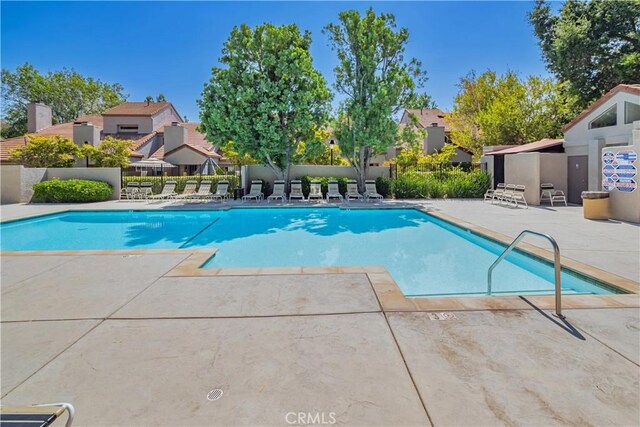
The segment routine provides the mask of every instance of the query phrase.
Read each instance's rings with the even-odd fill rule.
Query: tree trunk
[[[359,165],[357,166],[354,165],[357,175],[358,192],[363,193],[367,190],[366,189],[365,183],[369,167],[369,163],[370,151],[368,146],[365,146],[360,149],[359,156]]]

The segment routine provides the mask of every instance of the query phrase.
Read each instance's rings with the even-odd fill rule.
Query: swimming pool
[[[409,209],[271,208],[251,208],[220,211],[78,211],[44,216],[1,224],[0,246],[3,251],[48,250],[196,248],[216,247],[218,251],[202,268],[280,267],[299,266],[363,266],[382,265],[387,269],[406,296],[487,295],[487,269],[504,249],[502,245],[417,210]],[[514,250],[494,271],[493,294],[553,294],[553,267],[547,263]],[[616,291],[574,273],[562,270],[563,294],[610,294]]]

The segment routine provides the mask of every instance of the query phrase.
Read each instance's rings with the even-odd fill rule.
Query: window
[[[640,105],[630,102],[625,102],[625,111],[624,113],[625,117],[624,124],[630,124],[636,121],[640,120]]]
[[[121,133],[138,133],[138,125],[118,125],[118,132]]]
[[[617,104],[615,104],[609,108],[603,113],[595,119],[589,123],[589,129],[595,129],[604,127],[615,126],[617,123]]]

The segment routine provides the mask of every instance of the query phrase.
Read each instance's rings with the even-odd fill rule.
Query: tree
[[[478,157],[482,152],[482,147],[490,145],[523,144],[544,138],[553,138],[561,135],[561,128],[575,115],[575,107],[570,97],[566,96],[563,85],[548,79],[532,76],[522,81],[515,73],[510,71],[499,77],[495,72],[489,70],[478,76],[473,72],[462,78],[459,84],[459,94],[455,97],[453,112],[445,117],[450,127],[451,139],[455,144],[472,151]]]
[[[77,158],[81,153],[79,147],[69,139],[58,135],[48,136],[26,135],[27,141],[26,145],[10,151],[10,161],[24,165],[26,167],[36,168],[57,167],[74,167]]]
[[[409,34],[405,28],[395,31],[395,17],[390,14],[377,14],[370,8],[363,17],[355,10],[340,12],[339,23],[326,26],[325,31],[329,36],[332,48],[336,51],[339,63],[335,69],[336,77],[335,88],[347,98],[340,104],[339,117],[335,127],[335,135],[342,151],[357,172],[359,189],[363,191],[370,157],[383,152],[395,144],[398,135],[396,122],[393,116],[410,100],[415,98],[414,91],[417,83],[420,87],[426,78],[417,59],[405,60],[404,53]]]
[[[409,114],[409,123],[401,126],[399,133],[399,141],[396,147],[398,152],[393,162],[399,166],[403,167],[414,166],[419,163],[421,158],[424,157],[424,140],[427,135],[427,131],[419,125],[418,117],[414,114]],[[420,108],[418,107],[408,107],[411,108]]]
[[[404,108],[409,109],[430,109],[437,108],[437,105],[430,95],[426,93],[417,94],[410,99],[405,103]]]
[[[108,136],[96,147],[88,145],[82,148],[82,154],[94,161],[95,165],[98,167],[118,167],[125,168],[130,165],[130,157],[132,153],[133,141],[117,139],[110,136]]]
[[[250,155],[246,153],[242,155],[235,149],[235,144],[233,141],[229,141],[221,146],[222,155],[232,163],[234,164],[243,165],[254,164],[259,163],[254,159]]]
[[[325,129],[319,129],[315,131],[315,140],[310,144],[306,141],[301,142],[299,149],[299,153],[304,159],[304,164],[313,165],[325,165],[348,166],[349,162],[343,157],[338,144],[333,144],[333,162],[332,164],[331,146],[325,142],[331,138],[331,132]]]
[[[299,147],[303,141],[314,141],[314,133],[316,128],[326,122],[331,95],[320,72],[313,67],[310,51],[311,37],[309,32],[301,33],[296,25],[275,26],[270,24],[264,24],[252,29],[246,25],[234,28],[224,46],[220,61],[225,67],[214,67],[211,80],[205,85],[202,99],[198,101],[200,106],[201,127],[210,141],[232,141],[240,156],[248,155],[271,168],[278,179],[289,180],[290,167],[292,163],[300,160]]]
[[[576,97],[579,109],[584,108],[616,85],[622,83],[640,83],[640,2],[636,0],[632,1],[612,1],[596,0],[586,1],[568,0],[561,6],[558,14],[553,13],[549,4],[543,0],[537,0],[535,7],[529,14],[529,19],[538,38],[543,57],[548,67],[565,86],[569,94]]]
[[[166,98],[165,98],[164,94],[161,93],[156,96],[155,101],[154,100],[153,96],[150,95],[146,96],[145,101],[145,102],[150,103],[156,102],[158,103],[162,102],[166,102]]]
[[[124,102],[126,98],[121,85],[104,83],[97,79],[83,76],[72,69],[63,68],[63,70],[42,74],[31,65],[26,63],[12,72],[3,68],[1,75],[2,91],[1,98],[3,107],[2,118],[7,124],[2,126],[2,137],[6,138],[23,135],[27,132],[27,103],[36,101],[44,103],[51,107],[53,124],[63,123],[73,121],[79,116],[85,114],[98,114],[109,108]]]

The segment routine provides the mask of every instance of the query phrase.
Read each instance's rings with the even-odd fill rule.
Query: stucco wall
[[[525,197],[529,205],[540,205],[540,153],[520,153],[518,154],[505,155],[504,164],[505,184],[525,185]]]
[[[553,183],[555,189],[564,191],[567,195],[568,187],[568,180],[567,157],[565,153],[539,153],[540,183]]]
[[[335,166],[313,165],[293,165],[290,173],[291,179],[296,179],[306,175],[317,177],[330,177],[356,179],[357,176],[354,169],[349,166]],[[269,167],[260,165],[249,165],[243,171],[243,181],[249,182],[254,179],[262,179],[272,184],[276,178],[274,173]],[[369,167],[367,179],[374,179],[381,176],[385,177],[389,177],[389,167],[380,166],[382,167]]]
[[[80,179],[104,181],[110,184],[113,187],[112,200],[117,200],[120,198],[121,186],[121,181],[120,168],[48,168],[46,171],[46,177],[48,181],[55,178],[64,179]]]
[[[200,165],[204,163],[207,158],[206,156],[195,151],[191,149],[185,147],[174,152],[164,158],[165,161],[175,165]]]
[[[118,125],[138,125],[138,134],[146,134],[151,132],[154,130],[152,117],[136,116],[103,116],[103,134],[113,134],[118,132]]]
[[[612,219],[640,223],[640,188],[632,192],[622,192],[616,189],[609,191],[610,215]],[[610,150],[615,152],[619,150],[626,149],[633,150],[640,155],[640,121],[634,123],[637,129],[633,130],[633,144],[628,147],[606,147],[602,149],[602,152]],[[640,170],[640,160],[636,160],[634,164]],[[636,183],[640,183],[640,178],[637,174],[634,179]]]
[[[0,165],[1,204],[18,203],[28,203],[31,199],[33,195],[33,185],[46,179],[46,168],[25,168],[21,165]]]

